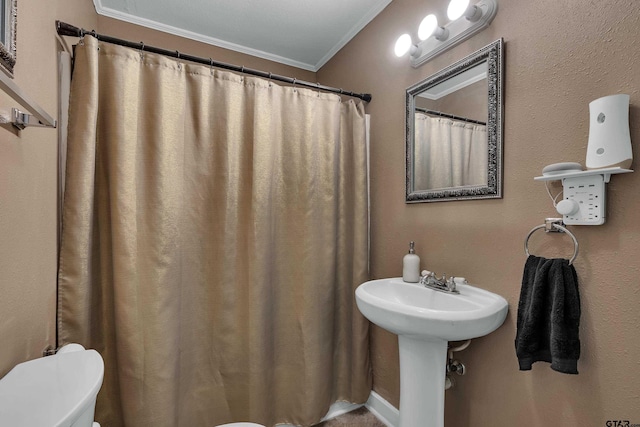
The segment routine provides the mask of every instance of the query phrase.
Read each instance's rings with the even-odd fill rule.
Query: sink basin
[[[357,305],[362,314],[375,324],[398,335],[423,336],[443,339],[449,341],[465,340],[484,336],[494,331],[504,322],[508,308],[507,301],[501,296],[470,285],[458,285],[459,294],[450,294],[430,289],[418,283],[408,283],[399,278],[392,278],[369,281],[359,286],[356,291],[356,299]]]
[[[400,427],[444,427],[444,389],[448,341],[466,340],[487,335],[503,325],[508,309],[508,303],[503,297],[471,285],[458,285],[459,294],[445,293],[428,288],[418,283],[408,283],[399,278],[390,278],[364,282],[356,290],[356,303],[362,314],[375,324],[398,335],[400,362]]]

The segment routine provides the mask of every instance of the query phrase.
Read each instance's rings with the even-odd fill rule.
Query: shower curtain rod
[[[415,110],[429,114],[435,115],[456,120],[467,122],[475,124],[486,125],[486,122],[478,121],[479,120],[470,119],[463,117],[457,116],[450,114],[418,107],[416,107]]]
[[[86,35],[90,35],[104,42],[141,50],[145,52],[149,52],[184,60],[242,73],[265,78],[291,84],[358,98],[370,103],[372,98],[371,94],[364,94],[345,91],[341,89],[304,81],[293,78],[262,71],[216,61],[209,58],[203,58],[182,53],[178,51],[173,51],[146,45],[142,42],[133,42],[104,35],[98,34],[94,30],[90,31],[83,29],[61,21],[56,21],[56,25],[57,33],[61,36],[83,37]]]

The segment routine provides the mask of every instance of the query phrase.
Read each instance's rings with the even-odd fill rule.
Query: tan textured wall
[[[490,336],[474,340],[470,348],[458,354],[469,371],[446,396],[446,426],[603,426],[608,419],[626,419],[640,424],[640,371],[637,358],[640,353],[638,272],[640,265],[640,224],[638,220],[640,173],[613,176],[608,187],[608,220],[604,226],[571,226],[580,243],[581,253],[575,264],[579,276],[582,304],[580,375],[570,376],[551,371],[547,364],[537,363],[531,372],[519,372],[514,349],[516,310],[524,261],[523,242],[528,231],[555,213],[542,183],[532,181],[546,164],[562,161],[585,161],[588,132],[588,101],[617,92],[631,94],[631,131],[637,165],[640,154],[640,21],[640,2],[611,0],[603,2],[499,0],[499,13],[488,29],[417,69],[410,68],[407,58],[395,59],[392,49],[397,36],[407,30],[415,32],[422,16],[433,10],[444,16],[446,0],[395,0],[317,74],[321,82],[373,94],[373,100],[367,109],[372,116],[371,166],[372,196],[372,278],[400,276],[402,259],[410,240],[414,240],[424,268],[461,276],[508,299],[511,311],[504,325]],[[450,202],[408,205],[404,203],[404,89],[502,36],[506,44],[504,124],[504,198],[499,200]],[[374,389],[396,406],[399,399],[397,337],[373,327]],[[547,256],[570,256],[571,248],[569,237],[543,235],[531,237],[531,253]]]
[[[2,126],[0,130],[0,340],[0,377],[17,363],[40,356],[47,345],[55,345],[55,310],[56,288],[56,234],[57,130],[30,128],[18,133],[13,131],[11,126]],[[55,19],[66,20],[77,25],[94,26],[98,20],[91,0],[53,0],[46,3],[36,0],[19,0],[18,4],[17,59],[15,70],[15,81],[24,92],[38,103],[53,117],[57,117],[57,102],[58,98]],[[0,110],[7,111],[19,105],[0,92]]]

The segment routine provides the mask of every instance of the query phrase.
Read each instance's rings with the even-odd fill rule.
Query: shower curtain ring
[[[140,58],[143,59],[144,57],[144,48],[145,46],[143,41],[141,41],[140,44],[141,45],[140,48]]]

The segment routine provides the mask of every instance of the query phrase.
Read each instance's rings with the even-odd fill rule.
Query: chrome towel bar
[[[544,224],[534,227],[528,234],[525,240],[524,245],[525,252],[528,257],[530,254],[528,248],[528,243],[529,239],[534,232],[540,229],[544,229],[546,233],[551,232],[566,233],[572,240],[574,244],[574,253],[569,261],[569,265],[573,264],[573,263],[577,257],[579,249],[579,245],[577,240],[575,236],[565,227],[563,222],[561,218],[546,218]]]

